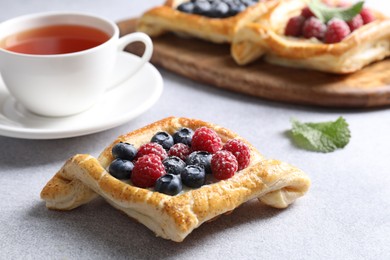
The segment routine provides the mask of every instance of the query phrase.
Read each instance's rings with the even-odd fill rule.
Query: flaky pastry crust
[[[262,57],[268,62],[280,65],[299,68],[313,69],[333,73],[342,74],[354,72],[373,62],[384,59],[390,55],[390,19],[379,13],[373,11],[376,17],[376,20],[356,30],[339,43],[331,44],[326,44],[316,40],[301,39],[284,36],[284,29],[289,19],[290,18],[299,14],[305,5],[305,0],[286,0],[280,2],[267,13],[261,16],[256,22],[247,24],[240,29],[235,35],[231,48],[231,52],[234,59],[239,65],[245,65],[261,57]]]
[[[167,0],[163,6],[159,6],[152,9],[143,14],[139,20],[137,26],[137,31],[141,31],[152,37],[156,37],[168,32],[173,32],[185,36],[189,36],[198,38],[216,43],[229,43],[231,42],[236,31],[245,24],[256,19],[260,15],[266,12],[276,4],[277,0],[263,0],[249,7],[240,13],[234,16],[226,18],[210,18],[200,15],[184,13],[175,9],[182,3],[190,1],[188,0]]]
[[[154,232],[158,236],[175,241],[180,242],[196,228],[206,221],[212,220],[219,215],[230,212],[243,203],[255,198],[268,205],[278,208],[285,208],[299,197],[303,196],[309,188],[310,182],[307,176],[300,170],[288,164],[275,160],[266,160],[253,146],[236,134],[225,128],[198,120],[183,118],[170,117],[119,137],[101,153],[98,159],[86,154],[79,154],[69,159],[46,185],[41,192],[41,198],[46,201],[46,206],[51,209],[62,210],[70,210],[88,202],[100,195],[116,208],[142,223]],[[197,189],[191,189],[174,196],[167,195],[147,189],[136,187],[112,177],[106,170],[113,159],[111,152],[112,147],[119,142],[130,142],[137,147],[148,142],[157,131],[165,131],[172,133],[181,127],[188,127],[194,130],[202,126],[206,126],[215,130],[224,142],[232,138],[237,138],[245,142],[250,147],[251,155],[250,165],[245,169],[238,172],[230,179],[207,184]]]

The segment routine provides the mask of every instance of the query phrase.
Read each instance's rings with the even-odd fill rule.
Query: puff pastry
[[[118,138],[101,153],[98,159],[86,154],[79,154],[69,159],[46,185],[41,192],[41,198],[46,201],[46,205],[49,209],[62,210],[70,210],[88,202],[100,195],[113,206],[145,225],[158,236],[178,242],[182,241],[189,234],[203,223],[223,214],[231,211],[248,200],[256,198],[267,205],[278,208],[284,208],[297,199],[305,194],[310,184],[308,177],[300,170],[288,164],[275,160],[267,160],[251,145],[236,134],[225,128],[198,120],[183,118],[170,117],[162,120],[130,133],[123,135]],[[238,172],[230,179],[205,185],[200,188],[185,191],[175,196],[171,196],[150,190],[136,187],[112,177],[106,170],[113,158],[111,152],[112,147],[120,141],[133,143],[136,147],[148,142],[155,133],[162,130],[172,133],[181,127],[188,127],[194,129],[202,126],[206,126],[215,130],[224,142],[232,138],[238,138],[247,143],[251,151],[251,161],[249,166],[243,170]]]
[[[156,37],[168,32],[173,32],[180,35],[194,37],[209,41],[216,43],[230,43],[237,30],[245,24],[256,19],[260,15],[266,12],[278,2],[275,0],[262,0],[234,16],[226,18],[210,18],[195,14],[189,14],[176,10],[177,6],[190,0],[167,0],[163,6],[159,6],[152,9],[143,14],[139,20],[137,26],[137,30],[145,33],[152,37]]]
[[[305,4],[305,0],[286,0],[280,2],[266,13],[259,18],[256,22],[249,23],[244,26],[235,34],[231,48],[231,53],[235,61],[240,65],[244,65],[262,57],[268,62],[280,65],[299,68],[313,69],[333,73],[342,74],[354,72],[373,62],[384,59],[386,57],[390,56],[390,20],[383,15],[377,12],[373,12],[376,17],[375,21],[364,26],[356,30],[339,43],[331,44],[325,44],[315,40],[300,39],[284,36],[284,29],[287,23],[288,19],[299,14]]]

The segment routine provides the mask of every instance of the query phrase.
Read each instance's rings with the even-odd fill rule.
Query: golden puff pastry
[[[168,32],[173,32],[179,35],[198,38],[216,43],[229,43],[231,42],[236,31],[245,24],[256,19],[260,15],[266,12],[279,1],[275,0],[261,0],[257,3],[247,8],[243,11],[234,16],[225,18],[211,18],[195,14],[191,14],[179,11],[176,8],[181,4],[190,0],[167,0],[163,6],[159,6],[152,9],[143,14],[139,20],[137,26],[137,31],[141,31],[152,37],[156,37]]]
[[[275,160],[267,160],[251,145],[236,134],[225,128],[198,120],[183,118],[170,117],[162,120],[130,133],[121,136],[105,149],[97,159],[90,155],[80,154],[70,158],[46,185],[41,192],[41,198],[46,201],[46,206],[51,209],[62,210],[70,210],[88,202],[100,195],[113,206],[146,226],[158,236],[175,241],[180,242],[196,228],[206,221],[212,220],[219,215],[230,212],[243,203],[255,198],[268,205],[278,208],[284,208],[297,199],[305,194],[310,184],[308,177],[300,170],[288,164]],[[202,126],[214,129],[219,135],[223,142],[236,137],[249,145],[251,156],[251,161],[248,167],[238,172],[229,179],[208,184],[196,189],[186,190],[175,196],[166,195],[149,189],[139,188],[126,183],[111,176],[106,170],[113,159],[111,151],[112,147],[119,142],[130,142],[137,147],[148,142],[157,131],[166,131],[172,133],[182,127],[187,127],[194,130]]]
[[[231,53],[235,61],[240,65],[245,65],[261,57],[271,63],[286,66],[300,68],[313,69],[332,73],[341,74],[352,73],[375,61],[381,60],[390,55],[390,20],[383,15],[377,12],[373,12],[375,16],[376,20],[354,31],[339,43],[330,44],[326,44],[314,39],[303,39],[284,36],[284,29],[289,19],[294,16],[299,15],[305,4],[305,0],[286,0],[280,2],[271,10],[258,19],[256,22],[245,25],[235,34],[231,48]]]

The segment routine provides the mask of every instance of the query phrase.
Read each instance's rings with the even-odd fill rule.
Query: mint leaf
[[[315,15],[320,20],[325,23],[329,22],[332,18],[338,18],[345,21],[349,21],[353,19],[356,15],[360,13],[363,7],[364,3],[364,1],[357,2],[357,3],[349,7],[342,8],[332,7],[329,6],[325,4],[319,0],[313,0],[308,2],[308,5],[310,9]]]
[[[349,128],[347,123],[343,117],[339,117],[336,121],[316,123],[302,123],[297,120],[292,119],[292,128],[291,133],[293,139],[298,146],[303,148],[309,150],[327,153],[327,152],[331,152],[339,148],[344,148],[348,143],[351,137]]]

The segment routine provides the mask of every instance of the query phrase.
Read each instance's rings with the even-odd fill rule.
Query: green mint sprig
[[[332,152],[339,148],[344,148],[349,142],[351,136],[349,128],[347,123],[343,117],[340,117],[335,121],[316,123],[302,123],[295,119],[292,119],[292,128],[291,133],[293,139],[298,146],[305,149],[314,151],[327,153]]]
[[[353,5],[349,7],[342,8],[336,7],[331,7],[325,4],[320,0],[312,0],[307,3],[310,9],[318,19],[325,23],[329,22],[332,18],[338,18],[345,21],[349,21],[353,19],[356,15],[360,13],[363,7],[364,3],[364,1],[360,1]]]

